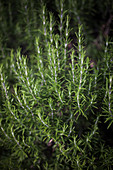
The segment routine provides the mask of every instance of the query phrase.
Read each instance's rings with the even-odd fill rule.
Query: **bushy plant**
[[[108,124],[108,128],[112,130],[113,115],[112,114],[113,109],[112,104],[113,100],[112,73],[112,51],[107,40],[106,39],[105,51],[101,54],[102,59],[96,63],[92,62],[88,56],[86,56],[85,43],[85,38],[82,32],[82,26],[78,25],[78,33],[76,33],[77,41],[77,47],[69,49],[69,44],[72,42],[69,36],[71,29],[69,26],[69,19],[68,12],[63,9],[63,1],[60,1],[59,18],[59,23],[54,22],[54,17],[52,13],[47,13],[45,6],[43,6],[42,15],[42,28],[40,31],[40,37],[36,37],[36,41],[35,45],[34,54],[31,58],[21,55],[20,49],[16,52],[12,50],[11,55],[11,60],[10,75],[13,76],[14,81],[14,85],[8,83],[6,75],[6,71],[2,65],[0,70],[1,80],[0,84],[1,90],[0,120],[1,135],[0,140],[1,157],[0,164],[1,168],[8,169],[59,169],[108,169],[112,168],[113,162],[113,147],[104,140],[104,123]]]

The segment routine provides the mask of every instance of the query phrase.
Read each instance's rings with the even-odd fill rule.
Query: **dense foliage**
[[[71,18],[72,12],[66,10],[66,5],[73,9],[74,7],[72,1],[66,3],[62,0],[56,3],[57,9],[56,13],[53,14],[55,2],[53,5],[53,10],[49,11],[49,0],[46,7],[42,2],[39,12],[40,18],[38,18],[40,24],[37,23],[37,11],[33,10],[36,2],[28,3],[28,1],[20,1],[23,8],[18,16],[21,18],[21,15],[25,14],[24,22],[22,22],[20,18],[18,23],[13,27],[13,21],[11,11],[10,14],[10,26],[16,31],[20,31],[17,36],[22,35],[22,28],[26,29],[25,39],[20,38],[21,44],[18,40],[18,45],[23,45],[26,41],[30,45],[26,47],[32,51],[28,52],[23,52],[20,48],[16,50],[17,46],[15,45],[11,51],[7,51],[8,43],[5,47],[5,41],[4,37],[10,37],[5,34],[1,39],[1,53],[2,63],[0,67],[0,93],[1,97],[0,108],[0,169],[54,169],[58,170],[63,169],[112,169],[113,165],[113,142],[112,138],[113,126],[112,124],[113,120],[113,85],[112,87],[113,79],[113,57],[112,42],[108,40],[108,35],[103,38],[98,60],[94,61],[91,57],[88,56],[89,52],[87,46],[89,37],[87,41],[87,28],[85,27],[87,22],[82,16],[82,12],[85,13],[86,1],[84,0],[82,6],[81,13],[77,9],[78,21],[76,28],[76,32],[74,35],[71,25]],[[79,4],[76,0],[76,6],[79,10]],[[91,12],[93,7],[89,6]],[[34,31],[33,38],[32,35],[32,31]],[[11,8],[9,4],[9,12]],[[31,8],[34,12],[30,11]],[[105,7],[103,3],[103,8]]]

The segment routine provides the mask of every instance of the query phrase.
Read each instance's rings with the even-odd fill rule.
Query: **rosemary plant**
[[[86,53],[84,45],[84,39],[82,33],[82,26],[78,25],[78,33],[76,33],[78,46],[68,51],[68,46],[71,40],[69,38],[70,29],[69,24],[69,17],[65,10],[64,11],[63,1],[60,1],[59,16],[59,23],[55,23],[53,14],[51,13],[47,14],[46,7],[43,5],[42,16],[42,29],[40,30],[41,36],[36,38],[34,56],[30,59],[22,55],[20,50],[14,51],[11,52],[11,64],[10,73],[14,78],[15,82],[13,86],[9,86],[3,65],[0,69],[1,80],[0,84],[1,90],[0,122],[0,146],[2,154],[1,158],[0,165],[3,168],[15,169],[15,161],[17,169],[54,169],[58,170],[63,169],[95,169],[100,168],[104,169],[108,168],[110,169],[113,164],[113,148],[110,146],[108,147],[103,139],[100,131],[103,121],[109,122],[108,127],[112,127],[113,117],[113,108],[112,104],[113,100],[113,90],[112,83],[113,79],[112,70],[112,53],[108,49],[108,41],[106,44],[105,50],[102,61],[91,66],[90,60]],[[29,65],[32,59],[33,65]],[[5,154],[3,148],[5,148],[7,154]]]

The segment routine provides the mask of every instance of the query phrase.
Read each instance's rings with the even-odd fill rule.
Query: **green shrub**
[[[0,127],[1,131],[0,142],[1,156],[0,163],[0,167],[6,169],[59,169],[108,169],[112,168],[113,162],[113,148],[109,141],[107,144],[104,138],[104,128],[108,133],[110,128],[112,132],[113,114],[112,116],[113,109],[112,105],[113,99],[112,76],[112,52],[107,40],[105,47],[105,51],[101,54],[102,59],[96,63],[92,62],[86,54],[84,37],[82,34],[82,26],[78,25],[78,33],[76,33],[77,41],[77,46],[68,50],[70,42],[69,35],[71,29],[69,26],[69,16],[63,8],[63,4],[61,0],[59,15],[59,23],[55,23],[53,14],[51,13],[47,14],[46,7],[43,7],[42,16],[42,29],[40,30],[41,36],[36,38],[36,48],[34,51],[34,55],[30,58],[21,55],[21,51],[19,50],[11,52],[11,63],[10,74],[14,80],[14,85],[8,83],[8,77],[6,77],[6,71],[2,65],[0,70],[1,78],[0,87],[1,85],[1,99],[2,99],[0,107]],[[109,129],[105,128],[105,122]],[[112,140],[112,138],[107,138],[108,140]]]

